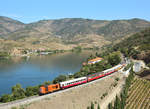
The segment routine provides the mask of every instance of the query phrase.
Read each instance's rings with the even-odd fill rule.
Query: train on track
[[[95,73],[87,76],[74,79],[58,83],[59,84],[54,84],[42,86],[40,87],[39,94],[42,95],[54,92],[60,90],[64,89],[78,85],[79,85],[95,80],[111,74],[118,71],[118,70],[122,69],[125,65],[126,64],[119,64],[109,69],[105,70],[101,72]]]

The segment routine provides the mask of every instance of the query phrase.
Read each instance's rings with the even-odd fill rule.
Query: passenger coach
[[[60,82],[60,87],[63,89],[77,85],[82,84],[87,82],[87,78],[86,77],[83,77],[79,78],[67,81],[63,82]]]

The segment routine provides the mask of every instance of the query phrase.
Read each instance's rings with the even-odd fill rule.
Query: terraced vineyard
[[[150,109],[150,81],[138,78],[135,78],[132,84],[129,89],[128,93],[128,97],[126,101],[126,104],[125,109]]]

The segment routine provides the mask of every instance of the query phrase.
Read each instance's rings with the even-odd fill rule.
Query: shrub
[[[26,88],[26,90],[25,94],[28,98],[30,96],[37,95],[39,92],[39,87],[37,86],[32,86],[34,87],[30,86]]]
[[[61,75],[57,77],[53,80],[54,85],[55,84],[66,80],[68,78],[64,75]]]
[[[114,79],[117,81],[119,81],[119,78],[117,77]]]
[[[113,66],[118,64],[122,61],[121,60],[119,53],[116,52],[111,54],[108,56],[108,63],[109,63]]]
[[[97,109],[100,109],[100,107],[98,103]]]
[[[94,109],[94,104],[95,103],[91,102],[91,109]]]
[[[18,84],[12,87],[12,94],[13,100],[22,99],[20,98],[25,98],[26,97],[25,94],[25,90],[20,86],[22,85]]]
[[[0,98],[0,102],[4,102],[3,103],[12,101],[12,96],[8,94],[6,94],[2,95],[2,97]]]

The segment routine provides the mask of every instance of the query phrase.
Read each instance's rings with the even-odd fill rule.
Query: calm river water
[[[55,54],[44,56],[40,56],[32,57],[28,59],[18,58],[14,58],[10,60],[0,60],[0,97],[2,94],[6,94],[11,92],[11,87],[17,84],[18,83],[20,83],[22,86],[24,88],[28,86],[32,86],[40,84],[44,82],[45,81],[52,80],[56,77],[61,74],[75,73],[75,72],[79,71],[82,65],[82,61],[83,63],[87,58],[89,56],[92,54],[92,51],[85,51],[80,53],[76,53],[68,52],[59,54]]]

